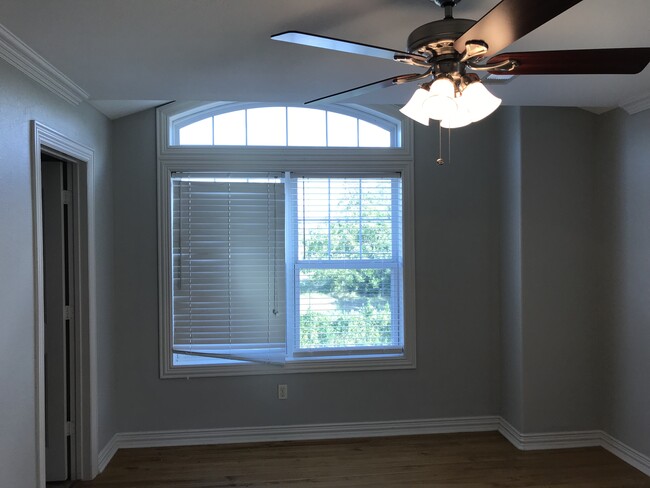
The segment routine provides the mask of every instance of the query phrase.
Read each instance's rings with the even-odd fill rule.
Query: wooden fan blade
[[[568,74],[636,74],[643,70],[650,61],[650,48],[622,48],[618,49],[599,49],[531,52],[503,53],[489,59],[488,64],[496,63],[507,60],[515,60],[518,64],[513,70],[505,72],[506,74],[521,75]],[[489,73],[504,74],[503,71],[495,70]]]
[[[271,39],[296,44],[343,52],[368,56],[391,60],[395,60],[396,56],[400,58],[408,58],[421,63],[426,63],[426,59],[424,56],[416,55],[406,52],[359,43],[333,38],[311,34],[295,31],[289,31],[271,36]]]
[[[422,79],[429,76],[429,72],[423,74],[417,73],[407,74],[389,78],[350,89],[330,95],[305,102],[305,105],[321,102],[333,103],[342,100],[362,95],[379,89],[401,84]]]
[[[582,0],[503,0],[498,4],[459,38],[455,41],[454,46],[457,51],[462,53],[465,49],[466,41],[479,40],[488,44],[488,51],[485,56],[493,55],[517,40],[580,2]]]

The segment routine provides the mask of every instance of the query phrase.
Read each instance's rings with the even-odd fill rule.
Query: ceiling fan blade
[[[406,58],[421,63],[426,63],[426,57],[412,54],[406,52],[338,39],[295,31],[288,31],[271,36],[271,39],[296,44],[343,52],[368,56],[391,60],[396,60],[396,57],[402,59]]]
[[[650,61],[650,48],[621,48],[619,49],[599,49],[531,52],[505,53],[492,57],[487,64],[491,64],[509,60],[516,60],[518,64],[515,68],[507,72],[496,70],[489,72],[496,74],[531,75],[558,74],[636,74],[643,70]]]
[[[427,78],[431,74],[427,72],[423,74],[415,73],[402,75],[389,78],[350,89],[330,95],[305,102],[305,105],[321,102],[333,103],[342,100],[362,95],[379,89]]]
[[[580,2],[582,0],[503,0],[498,4],[459,38],[455,41],[454,46],[457,51],[462,53],[465,49],[466,41],[480,40],[488,44],[488,51],[485,56],[493,55],[517,40]]]

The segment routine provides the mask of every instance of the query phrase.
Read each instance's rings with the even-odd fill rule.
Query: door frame
[[[70,455],[74,457],[75,473],[70,473],[71,479],[93,479],[98,473],[97,462],[98,458],[97,435],[98,428],[96,346],[96,292],[94,209],[94,154],[93,150],[32,119],[31,124],[33,237],[34,243],[34,297],[35,342],[36,460],[37,487],[45,488],[45,415],[44,348],[43,233],[41,155],[46,154],[73,164],[73,186],[78,192],[72,203],[75,226],[74,235],[74,244],[76,251],[74,259],[75,303],[74,317],[76,323],[73,354],[76,363],[75,378],[75,444]]]

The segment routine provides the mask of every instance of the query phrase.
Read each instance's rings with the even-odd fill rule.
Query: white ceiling
[[[166,100],[212,100],[301,102],[399,74],[419,71],[390,61],[270,41],[270,35],[288,30],[297,30],[402,50],[409,33],[420,25],[442,17],[443,11],[427,0],[45,0],[1,0],[0,23],[88,93],[93,104],[113,118]],[[629,47],[650,47],[650,0],[585,0],[513,44],[505,51],[521,51]],[[595,107],[614,107],[650,94],[650,66],[638,75],[520,76],[507,85],[489,88],[507,104]],[[385,89],[349,101],[360,103],[405,103],[415,86],[407,85]],[[478,19],[496,4],[498,0],[464,0],[454,9],[454,17]]]

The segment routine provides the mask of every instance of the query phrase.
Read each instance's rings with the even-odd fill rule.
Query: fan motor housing
[[[438,55],[454,53],[453,46],[454,41],[460,37],[476,23],[476,21],[468,19],[445,18],[445,19],[431,22],[423,25],[414,30],[409,36],[407,42],[407,48],[410,53],[428,54],[427,53]]]

